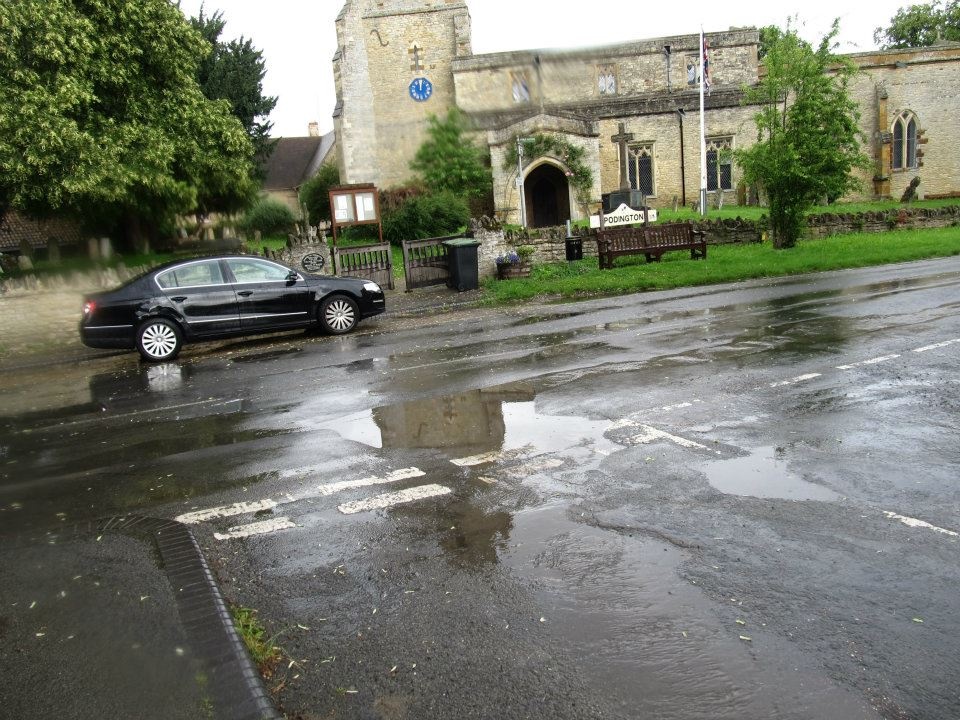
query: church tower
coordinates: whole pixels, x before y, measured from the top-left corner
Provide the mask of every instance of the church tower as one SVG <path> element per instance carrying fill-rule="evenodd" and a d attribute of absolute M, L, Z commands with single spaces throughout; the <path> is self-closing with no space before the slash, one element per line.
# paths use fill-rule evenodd
<path fill-rule="evenodd" d="M 383 188 L 399 185 L 411 179 L 410 162 L 426 136 L 427 120 L 430 115 L 443 116 L 456 104 L 452 68 L 454 58 L 471 55 L 470 14 L 464 0 L 347 0 L 336 22 L 338 48 L 333 61 L 337 100 L 334 119 L 341 179 L 344 183 L 374 183 Z"/>

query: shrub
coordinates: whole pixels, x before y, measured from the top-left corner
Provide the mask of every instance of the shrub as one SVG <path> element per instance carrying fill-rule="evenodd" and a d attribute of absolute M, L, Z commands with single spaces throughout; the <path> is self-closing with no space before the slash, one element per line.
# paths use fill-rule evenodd
<path fill-rule="evenodd" d="M 314 226 L 322 222 L 329 222 L 331 218 L 329 200 L 329 189 L 340 184 L 340 177 L 338 168 L 330 163 L 325 163 L 320 168 L 315 176 L 302 185 L 299 195 L 300 201 L 306 209 L 309 223 Z"/>
<path fill-rule="evenodd" d="M 244 231 L 250 233 L 258 231 L 263 235 L 283 233 L 291 229 L 296 221 L 293 211 L 286 205 L 278 201 L 268 198 L 261 198 L 248 210 L 240 220 L 239 227 Z"/>
<path fill-rule="evenodd" d="M 404 240 L 422 239 L 449 235 L 459 232 L 468 224 L 470 216 L 468 205 L 463 199 L 448 192 L 416 196 L 402 202 L 396 210 L 384 214 L 383 223 L 384 237 L 392 243 L 398 245 Z"/>

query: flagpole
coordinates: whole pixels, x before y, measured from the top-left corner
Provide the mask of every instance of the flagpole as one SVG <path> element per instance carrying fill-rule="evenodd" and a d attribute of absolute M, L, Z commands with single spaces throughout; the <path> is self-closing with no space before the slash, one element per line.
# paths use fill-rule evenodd
<path fill-rule="evenodd" d="M 699 51 L 700 85 L 699 91 L 700 109 L 700 153 L 701 171 L 700 194 L 700 213 L 701 217 L 706 217 L 707 213 L 707 183 L 706 160 L 705 125 L 704 98 L 704 89 L 706 81 L 704 62 L 704 33 L 701 25 L 700 36 Z"/>

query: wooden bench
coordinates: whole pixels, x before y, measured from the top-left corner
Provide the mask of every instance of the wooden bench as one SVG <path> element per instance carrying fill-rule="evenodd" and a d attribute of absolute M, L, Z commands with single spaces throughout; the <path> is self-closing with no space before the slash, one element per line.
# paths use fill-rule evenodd
<path fill-rule="evenodd" d="M 614 258 L 626 255 L 645 255 L 647 262 L 659 261 L 664 252 L 690 249 L 691 259 L 706 259 L 707 251 L 705 232 L 694 229 L 693 223 L 674 223 L 661 225 L 648 225 L 641 227 L 615 228 L 600 230 L 597 235 L 599 269 L 612 269 Z"/>

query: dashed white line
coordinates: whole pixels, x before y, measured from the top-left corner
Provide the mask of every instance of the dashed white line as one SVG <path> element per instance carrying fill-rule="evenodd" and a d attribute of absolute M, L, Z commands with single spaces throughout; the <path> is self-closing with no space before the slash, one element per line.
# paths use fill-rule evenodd
<path fill-rule="evenodd" d="M 928 529 L 943 534 L 954 537 L 960 537 L 960 533 L 935 526 L 919 519 L 909 517 L 889 511 L 884 511 L 884 515 L 891 519 L 897 520 L 910 527 Z"/>
<path fill-rule="evenodd" d="M 960 338 L 958 338 L 914 349 L 913 352 L 918 353 L 926 352 L 931 350 L 943 348 L 956 343 L 960 343 Z"/>
<path fill-rule="evenodd" d="M 425 476 L 424 472 L 414 467 L 394 471 L 383 477 L 370 477 L 357 480 L 336 482 L 318 486 L 315 490 L 316 495 L 325 496 L 346 490 L 396 482 L 407 479 Z"/>
<path fill-rule="evenodd" d="M 229 505 L 185 513 L 178 516 L 174 520 L 187 524 L 194 524 L 221 517 L 228 517 L 266 510 L 271 510 L 279 504 L 270 498 L 258 501 L 240 502 Z"/>
<path fill-rule="evenodd" d="M 807 381 L 821 376 L 821 373 L 811 373 L 803 375 L 797 377 L 782 381 L 770 383 L 770 387 L 773 388 L 795 384 Z"/>
<path fill-rule="evenodd" d="M 277 531 L 297 527 L 288 517 L 279 517 L 263 521 L 229 528 L 226 533 L 213 533 L 216 540 L 224 540 L 248 537 L 266 534 Z"/>
<path fill-rule="evenodd" d="M 338 508 L 341 513 L 350 514 L 386 508 L 414 501 L 451 494 L 452 490 L 446 487 L 434 484 L 428 484 L 396 492 L 383 494 L 366 499 L 341 504 Z"/>
<path fill-rule="evenodd" d="M 877 364 L 901 357 L 899 354 L 890 354 L 892 355 L 883 356 L 855 363 L 848 364 L 846 365 L 836 366 L 836 369 L 842 370 L 846 370 L 861 366 L 865 366 Z"/>

